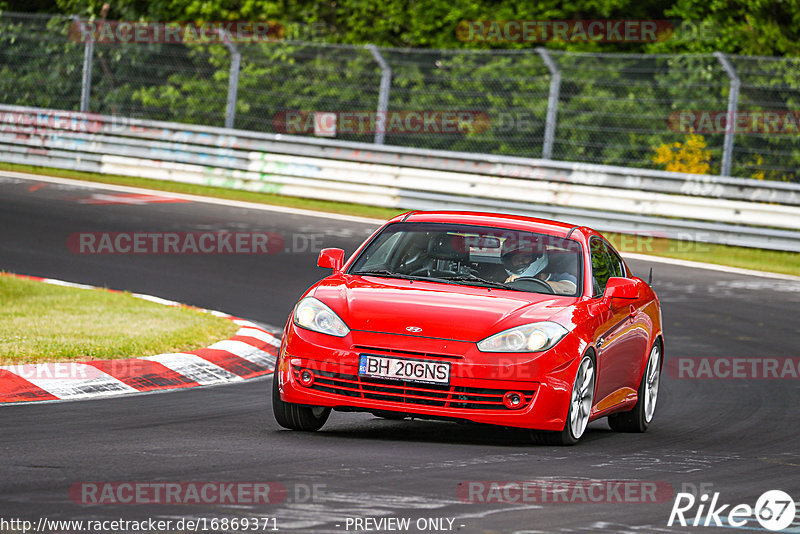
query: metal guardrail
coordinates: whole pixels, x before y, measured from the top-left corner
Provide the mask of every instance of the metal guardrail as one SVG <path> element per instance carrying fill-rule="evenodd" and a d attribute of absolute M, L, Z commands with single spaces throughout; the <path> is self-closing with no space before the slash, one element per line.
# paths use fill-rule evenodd
<path fill-rule="evenodd" d="M 353 141 L 569 161 L 660 169 L 679 146 L 702 154 L 693 164 L 707 173 L 800 182 L 796 103 L 800 95 L 800 58 L 702 54 L 593 53 L 539 49 L 414 49 L 332 43 L 319 24 L 312 25 L 313 33 L 292 32 L 268 42 L 215 34 L 210 45 L 202 39 L 167 39 L 162 43 L 128 34 L 112 20 L 101 30 L 102 22 L 55 14 L 0 12 L 0 64 L 5 65 L 0 104 L 63 108 L 159 120 L 279 133 L 312 134 L 314 121 L 286 121 L 288 115 L 326 113 L 338 139 Z M 677 45 L 703 38 L 704 31 L 690 21 L 675 22 L 669 41 Z M 466 113 L 457 125 L 444 127 L 436 117 L 448 112 Z M 395 118 L 424 115 L 420 124 L 401 124 L 387 119 L 386 110 Z"/>
<path fill-rule="evenodd" d="M 34 108 L 0 105 L 0 160 L 5 162 L 125 175 L 409 209 L 476 209 L 514 212 L 584 224 L 602 230 L 704 242 L 793 251 L 800 251 L 800 188 L 798 184 L 520 158 L 395 147 L 272 134 Z"/>

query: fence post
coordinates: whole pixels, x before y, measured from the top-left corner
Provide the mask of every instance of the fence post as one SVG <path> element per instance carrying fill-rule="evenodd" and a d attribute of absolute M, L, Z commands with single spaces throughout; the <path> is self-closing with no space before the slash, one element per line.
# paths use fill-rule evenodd
<path fill-rule="evenodd" d="M 386 114 L 387 114 L 392 73 L 391 68 L 380 53 L 376 46 L 372 44 L 365 45 L 381 68 L 381 77 L 378 102 L 376 124 L 376 130 L 374 140 L 374 144 L 384 144 Z"/>
<path fill-rule="evenodd" d="M 559 102 L 561 79 L 561 72 L 547 50 L 543 47 L 537 47 L 536 50 L 542 58 L 551 75 L 551 80 L 549 90 L 548 102 L 542 154 L 542 158 L 547 160 L 552 159 L 552 154 L 557 117 L 557 113 Z"/>
<path fill-rule="evenodd" d="M 226 29 L 221 29 L 224 33 L 223 37 L 224 43 L 231 54 L 231 62 L 229 74 L 229 82 L 227 96 L 225 119 L 225 128 L 232 129 L 234 126 L 240 69 L 241 59 L 241 54 Z"/>
<path fill-rule="evenodd" d="M 86 37 L 84 52 L 80 105 L 80 112 L 89 112 L 89 106 L 92 78 L 93 50 L 93 35 L 89 32 L 79 32 Z M 72 16 L 74 23 L 81 24 L 77 16 Z"/>
<path fill-rule="evenodd" d="M 734 139 L 736 124 L 736 116 L 738 105 L 739 92 L 741 81 L 734 68 L 724 53 L 715 51 L 714 55 L 718 60 L 727 74 L 730 80 L 729 95 L 728 100 L 726 130 L 724 140 L 721 171 L 721 176 L 730 176 L 734 146 Z"/>

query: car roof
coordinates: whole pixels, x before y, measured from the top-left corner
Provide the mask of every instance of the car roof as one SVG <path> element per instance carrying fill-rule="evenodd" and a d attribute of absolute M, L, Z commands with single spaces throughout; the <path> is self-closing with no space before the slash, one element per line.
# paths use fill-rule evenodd
<path fill-rule="evenodd" d="M 578 226 L 562 222 L 517 215 L 487 212 L 449 211 L 412 211 L 393 218 L 390 222 L 422 222 L 453 223 L 497 227 L 515 230 L 524 230 L 564 237 Z"/>

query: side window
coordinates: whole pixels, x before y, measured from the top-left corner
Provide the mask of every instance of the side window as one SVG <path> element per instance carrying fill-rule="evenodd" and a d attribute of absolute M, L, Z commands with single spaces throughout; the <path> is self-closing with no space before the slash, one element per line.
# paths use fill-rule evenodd
<path fill-rule="evenodd" d="M 609 259 L 605 251 L 605 247 L 600 239 L 594 238 L 590 240 L 590 249 L 592 276 L 593 292 L 594 297 L 602 295 L 606 284 L 610 276 L 608 262 Z"/>
<path fill-rule="evenodd" d="M 610 275 L 613 277 L 626 277 L 625 269 L 624 264 L 618 254 L 606 244 L 604 242 L 604 247 L 606 248 L 609 258 L 611 269 L 612 274 Z"/>
<path fill-rule="evenodd" d="M 598 238 L 593 238 L 590 242 L 590 250 L 592 269 L 593 296 L 598 296 L 602 295 L 609 278 L 614 277 L 625 277 L 624 265 L 618 255 L 608 247 L 608 245 Z"/>
<path fill-rule="evenodd" d="M 386 268 L 390 253 L 392 252 L 398 241 L 403 234 L 402 232 L 381 235 L 371 246 L 358 268 L 358 270 L 366 270 L 378 268 Z"/>

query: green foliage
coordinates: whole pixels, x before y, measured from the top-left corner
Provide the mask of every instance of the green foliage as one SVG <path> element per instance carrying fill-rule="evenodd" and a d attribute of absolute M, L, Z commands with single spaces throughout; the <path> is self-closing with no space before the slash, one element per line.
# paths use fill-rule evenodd
<path fill-rule="evenodd" d="M 711 52 L 788 56 L 783 58 L 732 58 L 743 80 L 739 110 L 800 109 L 800 60 L 793 59 L 800 51 L 800 0 L 664 1 L 599 0 L 557 1 L 502 0 L 480 3 L 469 0 L 353 0 L 293 2 L 285 0 L 117 0 L 106 15 L 111 20 L 196 21 L 240 20 L 279 21 L 292 41 L 238 45 L 242 57 L 235 127 L 266 132 L 278 131 L 276 118 L 287 111 L 372 111 L 377 106 L 380 69 L 363 44 L 378 44 L 393 69 L 389 110 L 477 111 L 488 115 L 490 126 L 452 134 L 386 134 L 386 144 L 536 157 L 541 157 L 550 74 L 533 47 L 543 43 L 464 42 L 456 32 L 460 22 L 472 20 L 671 19 L 676 33 L 657 43 L 547 42 L 563 74 L 553 155 L 554 159 L 661 168 L 651 160 L 656 147 L 683 142 L 686 134 L 668 128 L 669 114 L 685 110 L 726 110 L 729 79 Z M 96 45 L 90 109 L 102 113 L 221 126 L 224 120 L 230 60 L 230 52 L 221 45 Z M 37 19 L 40 33 L 31 38 L 31 20 L 3 16 L 0 27 L 0 102 L 77 110 L 83 45 L 65 38 L 65 18 Z M 795 135 L 749 133 L 735 136 L 734 175 L 797 181 L 800 151 Z M 103 0 L 39 0 L 31 9 L 101 17 Z M 724 135 L 720 132 L 705 134 L 712 172 L 718 169 Z M 371 142 L 372 132 L 340 134 L 339 139 Z M 671 53 L 663 56 L 624 54 L 596 56 L 593 52 Z M 24 0 L 1 0 L 19 11 Z"/>
<path fill-rule="evenodd" d="M 0 21 L 0 93 L 2 102 L 8 104 L 71 109 L 75 109 L 79 105 L 82 69 L 83 45 L 71 42 L 67 37 L 68 21 L 61 17 L 38 16 L 32 19 L 3 17 Z M 61 61 L 52 61 L 57 57 Z"/>
<path fill-rule="evenodd" d="M 773 0 L 728 0 L 724 1 L 692 0 L 677 0 L 664 13 L 669 18 L 694 21 L 698 27 L 702 26 L 695 40 L 688 36 L 683 40 L 667 41 L 651 47 L 651 51 L 664 52 L 689 52 L 706 53 L 718 50 L 735 54 L 761 56 L 798 56 L 800 52 L 800 0 L 788 0 L 777 2 Z"/>
<path fill-rule="evenodd" d="M 800 0 L 735 0 L 731 1 L 673 0 L 667 3 L 654 0 L 579 0 L 567 3 L 560 0 L 507 0 L 479 3 L 472 0 L 390 0 L 374 1 L 356 0 L 293 2 L 285 0 L 270 1 L 252 0 L 153 0 L 118 0 L 111 3 L 109 19 L 140 20 L 276 20 L 284 24 L 317 25 L 328 28 L 324 38 L 329 42 L 356 44 L 370 43 L 383 46 L 435 48 L 530 48 L 531 43 L 476 43 L 459 41 L 455 30 L 461 20 L 560 20 L 583 19 L 672 20 L 678 28 L 678 21 L 689 21 L 688 25 L 671 39 L 658 43 L 552 43 L 550 47 L 576 51 L 600 51 L 704 53 L 720 50 L 730 53 L 750 55 L 798 55 L 800 48 Z M 22 7 L 27 0 L 5 0 L 10 9 L 26 11 L 58 8 L 63 13 L 99 17 L 105 0 L 40 0 L 29 8 Z M 685 31 L 693 27 L 703 27 L 701 32 Z"/>

